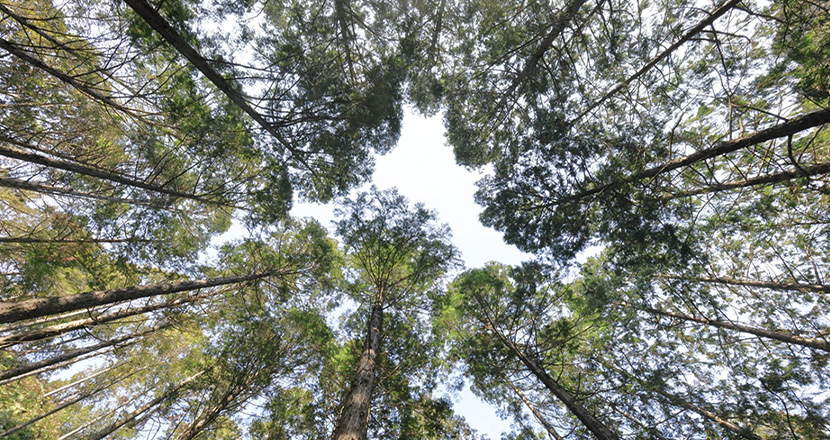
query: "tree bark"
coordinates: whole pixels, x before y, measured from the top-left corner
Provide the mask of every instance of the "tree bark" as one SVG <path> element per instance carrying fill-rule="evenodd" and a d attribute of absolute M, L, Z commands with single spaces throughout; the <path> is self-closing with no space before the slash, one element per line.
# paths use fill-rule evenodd
<path fill-rule="evenodd" d="M 795 117 L 789 120 L 734 140 L 720 142 L 709 148 L 702 149 L 696 152 L 638 172 L 626 177 L 573 194 L 565 196 L 553 201 L 542 203 L 525 208 L 527 210 L 552 208 L 567 203 L 573 202 L 602 193 L 623 184 L 630 183 L 654 177 L 661 174 L 705 160 L 727 154 L 754 145 L 774 139 L 792 135 L 805 130 L 830 123 L 830 108 L 818 110 Z"/>
<path fill-rule="evenodd" d="M 821 284 L 799 283 L 784 283 L 768 281 L 751 280 L 743 279 L 738 279 L 726 277 L 715 277 L 709 278 L 705 277 L 687 278 L 668 276 L 663 276 L 663 278 L 681 279 L 686 280 L 736 286 L 766 288 L 775 290 L 788 291 L 813 292 L 818 293 L 830 293 L 830 285 Z"/>
<path fill-rule="evenodd" d="M 282 134 L 276 129 L 274 125 L 266 120 L 264 116 L 256 111 L 233 86 L 230 82 L 213 69 L 205 59 L 179 35 L 177 31 L 149 4 L 144 0 L 124 0 L 142 19 L 160 35 L 221 91 L 236 105 L 247 114 L 262 128 L 276 139 L 291 155 L 300 160 L 307 169 L 313 172 L 312 167 L 304 161 L 302 152 L 294 148 Z"/>
<path fill-rule="evenodd" d="M 703 408 L 686 401 L 680 399 L 661 390 L 652 390 L 663 397 L 671 404 L 691 411 L 710 421 L 715 423 L 730 432 L 748 440 L 764 440 L 764 439 L 748 429 L 741 427 L 734 423 L 720 417 L 716 414 Z"/>
<path fill-rule="evenodd" d="M 719 328 L 737 331 L 754 335 L 759 337 L 771 339 L 782 342 L 830 352 L 830 343 L 816 338 L 808 338 L 797 336 L 790 334 L 726 321 L 710 319 L 663 311 L 648 307 L 630 306 L 636 309 L 649 313 L 690 322 L 694 322 Z"/>
<path fill-rule="evenodd" d="M 155 241 L 154 240 L 140 239 L 79 239 L 67 238 L 61 239 L 57 238 L 53 239 L 28 237 L 0 237 L 0 243 L 27 244 L 99 244 L 122 243 L 147 242 Z"/>
<path fill-rule="evenodd" d="M 171 211 L 175 211 L 169 207 L 156 203 L 103 195 L 73 190 L 39 183 L 4 177 L 0 177 L 0 186 L 16 189 L 29 191 L 56 196 L 63 196 L 86 199 L 99 200 L 117 203 L 123 203 L 132 205 L 143 206 Z"/>
<path fill-rule="evenodd" d="M 621 375 L 625 378 L 641 385 L 648 391 L 656 394 L 662 397 L 666 403 L 691 411 L 733 433 L 748 440 L 765 440 L 750 430 L 742 427 L 721 417 L 716 414 L 701 407 L 686 401 L 676 396 L 659 389 L 656 389 L 651 385 L 627 372 L 616 367 L 605 364 L 607 367 Z"/>
<path fill-rule="evenodd" d="M 108 181 L 122 185 L 138 188 L 179 198 L 191 199 L 202 203 L 239 208 L 235 206 L 208 199 L 192 193 L 185 193 L 131 178 L 112 171 L 63 160 L 59 160 L 12 147 L 0 145 L 0 155 L 11 158 L 71 172 Z M 0 140 L 21 146 L 26 147 L 25 143 L 0 135 Z"/>
<path fill-rule="evenodd" d="M 550 437 L 556 440 L 565 440 L 556 431 L 554 427 L 544 416 L 541 412 L 509 378 L 505 374 L 504 378 L 509 387 L 517 394 L 528 409 L 532 412 L 535 417 L 544 427 Z"/>
<path fill-rule="evenodd" d="M 212 422 L 225 410 L 232 404 L 241 393 L 247 390 L 256 381 L 258 371 L 249 371 L 247 376 L 242 380 L 234 384 L 223 394 L 221 400 L 207 410 L 200 414 L 198 418 L 183 432 L 174 439 L 178 440 L 191 440 L 198 436 L 206 426 Z"/>
<path fill-rule="evenodd" d="M 527 79 L 535 70 L 547 51 L 551 48 L 556 38 L 561 34 L 565 27 L 575 16 L 586 0 L 572 0 L 554 19 L 550 30 L 534 53 L 530 57 L 509 87 L 504 93 L 499 103 L 497 104 L 496 111 L 502 108 L 510 97 Z"/>
<path fill-rule="evenodd" d="M 523 350 L 512 341 L 500 332 L 488 317 L 486 317 L 486 325 L 487 329 L 493 332 L 502 342 L 554 396 L 562 402 L 572 414 L 574 414 L 587 429 L 599 440 L 617 440 L 620 438 L 595 417 L 592 413 L 583 406 L 566 390 L 547 374 L 547 372 L 525 354 Z"/>
<path fill-rule="evenodd" d="M 88 314 L 95 310 L 95 308 L 84 310 L 79 310 L 66 313 L 59 315 L 53 315 L 36 319 L 23 323 L 7 326 L 0 329 L 0 333 L 7 333 L 21 329 L 27 328 L 46 323 Z"/>
<path fill-rule="evenodd" d="M 116 364 L 100 370 L 90 375 L 77 380 L 45 393 L 44 392 L 43 398 L 47 398 L 52 395 L 59 393 L 68 389 L 74 386 L 82 383 L 92 379 L 98 376 L 114 369 L 119 366 L 123 365 L 123 361 L 122 363 Z"/>
<path fill-rule="evenodd" d="M 803 168 L 766 175 L 743 180 L 716 184 L 693 190 L 679 192 L 671 195 L 666 199 L 672 199 L 713 193 L 762 185 L 769 185 L 802 177 L 808 177 L 830 173 L 830 164 L 817 164 Z"/>
<path fill-rule="evenodd" d="M 139 407 L 130 413 L 119 419 L 97 433 L 91 434 L 85 437 L 88 440 L 100 440 L 122 427 L 122 426 L 135 420 L 144 413 L 163 402 L 165 400 L 177 394 L 183 388 L 193 382 L 207 371 L 203 370 L 179 383 L 174 387 L 147 403 Z"/>
<path fill-rule="evenodd" d="M 281 271 L 261 272 L 247 275 L 224 277 L 205 280 L 163 283 L 145 286 L 136 286 L 110 290 L 94 291 L 71 295 L 43 298 L 36 298 L 14 302 L 0 302 L 0 323 L 9 323 L 76 310 L 135 299 L 212 287 L 249 281 L 277 275 L 284 275 L 294 271 Z"/>
<path fill-rule="evenodd" d="M 351 41 L 347 16 L 347 10 L 351 7 L 347 4 L 348 0 L 334 0 L 336 19 L 341 37 L 341 44 L 345 52 L 345 63 L 348 67 L 352 81 L 356 81 L 356 73 L 354 67 L 351 48 Z"/>
<path fill-rule="evenodd" d="M 136 112 L 123 106 L 110 97 L 103 95 L 100 92 L 76 79 L 76 78 L 48 65 L 20 48 L 15 44 L 7 40 L 0 38 L 0 47 L 21 60 L 45 72 L 63 82 L 73 87 L 82 93 L 87 95 L 112 108 L 129 115 L 137 118 L 141 117 Z"/>
<path fill-rule="evenodd" d="M 0 385 L 8 383 L 22 378 L 48 367 L 55 366 L 63 362 L 70 361 L 88 353 L 92 353 L 104 348 L 113 347 L 118 344 L 138 338 L 154 332 L 170 325 L 163 325 L 154 327 L 150 329 L 122 336 L 114 339 L 89 346 L 73 350 L 63 354 L 27 365 L 2 371 L 0 374 Z"/>
<path fill-rule="evenodd" d="M 121 310 L 116 312 L 86 318 L 53 325 L 28 332 L 4 337 L 0 337 L 0 349 L 24 342 L 28 342 L 52 337 L 90 326 L 98 325 L 124 318 L 149 312 L 178 306 L 184 304 L 190 303 L 214 296 L 228 290 L 218 290 L 210 292 L 176 300 L 158 304 L 153 304 L 142 307 Z"/>
<path fill-rule="evenodd" d="M 359 359 L 356 372 L 349 392 L 346 397 L 332 436 L 332 440 L 367 440 L 368 421 L 371 397 L 378 371 L 377 358 L 380 351 L 383 316 L 383 301 L 375 301 L 371 311 L 364 350 Z"/>
<path fill-rule="evenodd" d="M 90 397 L 99 392 L 110 387 L 135 374 L 141 370 L 136 370 L 122 376 L 113 382 L 79 395 L 67 401 L 60 404 L 49 411 L 17 425 L 1 433 L 0 434 L 1 439 L 29 426 L 34 423 L 60 411 L 85 399 Z"/>

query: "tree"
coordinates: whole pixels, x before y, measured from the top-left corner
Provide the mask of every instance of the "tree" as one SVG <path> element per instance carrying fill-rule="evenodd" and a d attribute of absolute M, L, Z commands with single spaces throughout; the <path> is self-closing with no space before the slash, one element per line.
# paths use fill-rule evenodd
<path fill-rule="evenodd" d="M 410 212 L 406 200 L 392 190 L 383 192 L 373 189 L 371 193 L 360 194 L 357 198 L 342 205 L 340 212 L 341 219 L 337 224 L 337 233 L 341 236 L 356 277 L 353 281 L 361 302 L 370 304 L 364 344 L 348 391 L 345 395 L 331 438 L 339 440 L 366 440 L 369 423 L 369 410 L 372 404 L 372 397 L 381 366 L 382 344 L 386 335 L 386 344 L 402 343 L 388 338 L 392 332 L 384 331 L 384 314 L 390 307 L 400 311 L 422 307 L 429 302 L 428 294 L 445 272 L 454 262 L 455 250 L 449 242 L 449 232 L 446 226 L 436 224 L 434 215 L 419 204 Z"/>
<path fill-rule="evenodd" d="M 323 283 L 332 263 L 334 246 L 320 226 L 312 222 L 291 222 L 283 225 L 282 231 L 256 241 L 227 245 L 220 256 L 224 266 L 204 271 L 209 275 L 228 282 L 218 286 L 179 284 L 184 289 L 166 289 L 154 293 L 174 297 L 169 300 L 130 298 L 131 303 L 116 304 L 110 311 L 83 314 L 91 317 L 78 324 L 66 312 L 50 320 L 32 321 L 13 329 L 7 337 L 15 343 L 18 366 L 8 365 L 0 374 L 6 382 L 49 368 L 64 367 L 86 357 L 95 359 L 92 369 L 100 368 L 99 373 L 87 373 L 90 379 L 75 382 L 57 392 L 65 398 L 54 403 L 55 410 L 27 415 L 37 418 L 28 425 L 53 422 L 70 408 L 80 416 L 58 423 L 62 432 L 80 432 L 93 438 L 129 428 L 139 430 L 150 422 L 167 424 L 174 419 L 180 422 L 169 426 L 169 433 L 179 438 L 190 438 L 204 431 L 239 428 L 228 422 L 227 416 L 244 410 L 247 403 L 287 380 L 298 380 L 314 372 L 314 363 L 319 362 L 318 345 L 325 345 L 328 329 L 303 292 L 310 292 L 317 283 Z M 266 274 L 276 267 L 296 267 L 276 277 L 234 277 L 229 275 L 249 271 Z M 26 350 L 34 345 L 36 356 L 55 350 L 58 355 L 39 361 L 27 361 Z M 27 342 L 20 334 L 53 340 L 51 346 L 43 342 Z M 26 418 L 15 417 L 4 430 L 26 422 Z M 148 359 L 158 359 L 163 368 L 148 365 Z M 194 286 L 204 291 L 195 295 L 190 292 Z"/>
<path fill-rule="evenodd" d="M 526 403 L 527 399 L 509 377 L 533 377 L 556 398 L 570 416 L 576 418 L 584 429 L 598 439 L 615 439 L 620 438 L 608 426 L 606 421 L 601 420 L 576 397 L 576 392 L 563 385 L 563 372 L 555 376 L 545 368 L 546 350 L 557 350 L 557 344 L 572 344 L 580 332 L 578 318 L 568 319 L 569 311 L 563 306 L 558 310 L 551 304 L 552 298 L 542 295 L 538 297 L 533 284 L 514 286 L 509 277 L 509 268 L 494 264 L 484 268 L 468 271 L 460 275 L 453 283 L 453 291 L 446 317 L 460 321 L 451 323 L 460 338 L 460 355 L 468 365 L 475 384 L 486 396 L 497 402 L 505 394 L 509 395 L 514 393 Z M 515 272 L 518 282 L 539 280 L 539 275 L 532 273 L 539 268 L 529 266 Z M 566 369 L 569 361 L 575 363 L 571 367 L 578 371 L 579 367 L 574 358 L 561 361 Z M 555 428 L 548 423 L 545 428 L 555 432 Z M 568 353 L 566 348 L 560 352 Z"/>
<path fill-rule="evenodd" d="M 821 181 L 828 171 L 821 141 L 830 112 L 801 95 L 791 76 L 781 74 L 780 60 L 787 55 L 776 42 L 798 22 L 803 32 L 820 34 L 822 24 L 812 20 L 812 11 L 800 16 L 788 14 L 792 4 L 779 8 L 724 2 L 708 12 L 684 4 L 646 5 L 628 2 L 589 4 L 566 2 L 544 11 L 547 6 L 532 2 L 515 14 L 484 4 L 474 13 L 472 39 L 458 39 L 462 57 L 447 78 L 460 78 L 447 92 L 446 126 L 459 163 L 471 166 L 494 164 L 496 172 L 479 182 L 478 202 L 485 207 L 481 221 L 504 232 L 506 241 L 564 263 L 591 244 L 615 244 L 634 255 L 677 252 L 673 260 L 689 260 L 698 228 L 709 220 L 714 206 L 728 209 L 738 197 L 759 197 L 766 191 L 796 187 L 803 202 L 824 196 L 804 179 Z M 551 18 L 542 30 L 533 28 L 546 13 Z M 649 243 L 638 242 L 635 238 L 649 236 Z M 646 17 L 656 15 L 665 19 L 649 21 Z"/>
<path fill-rule="evenodd" d="M 599 383 L 608 380 L 607 389 L 622 389 L 640 398 L 629 401 L 622 394 L 612 400 L 621 410 L 634 414 L 647 398 L 668 417 L 674 407 L 693 415 L 676 419 L 687 426 L 686 433 L 707 430 L 706 423 L 743 438 L 772 438 L 797 434 L 803 438 L 821 438 L 828 416 L 820 409 L 826 399 L 809 388 L 822 385 L 821 372 L 826 366 L 819 360 L 820 347 L 808 347 L 804 340 L 777 327 L 785 322 L 797 326 L 818 324 L 812 316 L 796 314 L 774 296 L 758 291 L 745 295 L 705 288 L 695 283 L 684 285 L 674 281 L 664 284 L 665 278 L 632 281 L 631 275 L 614 270 L 606 258 L 599 258 L 586 265 L 574 287 L 578 299 L 573 306 L 592 312 L 614 338 L 614 353 L 598 352 L 591 360 L 592 368 L 604 378 L 593 379 Z M 744 310 L 761 310 L 756 306 L 746 309 L 741 302 L 741 296 L 762 298 L 767 301 L 765 315 L 745 315 L 754 322 L 752 326 L 734 321 L 734 316 Z M 723 320 L 692 320 L 693 316 L 655 309 L 655 303 L 661 308 L 688 308 L 697 314 L 714 313 Z M 702 289 L 697 291 L 682 290 L 692 286 Z M 780 315 L 787 316 L 786 321 L 778 321 Z"/>
<path fill-rule="evenodd" d="M 785 346 L 741 336 L 741 331 L 728 327 L 713 329 L 689 328 L 685 321 L 658 319 L 642 308 L 619 303 L 628 290 L 619 274 L 602 271 L 602 264 L 593 260 L 571 283 L 556 282 L 556 272 L 545 272 L 540 264 L 527 264 L 515 269 L 494 265 L 464 273 L 454 281 L 442 315 L 443 326 L 454 334 L 455 352 L 466 364 L 466 372 L 477 394 L 497 404 L 520 420 L 526 418 L 525 406 L 553 438 L 565 432 L 580 438 L 597 438 L 604 434 L 593 432 L 578 412 L 588 412 L 591 418 L 635 438 L 664 438 L 705 432 L 750 439 L 786 437 L 796 432 L 803 438 L 821 438 L 828 419 L 822 408 L 825 398 L 809 388 L 821 387 L 821 366 L 811 361 L 811 353 L 795 342 Z"/>
<path fill-rule="evenodd" d="M 120 437 L 215 438 L 476 438 L 439 390 L 454 366 L 462 366 L 475 391 L 517 422 L 509 438 L 672 438 L 819 439 L 827 437 L 828 282 L 828 159 L 830 10 L 810 0 L 689 2 L 424 0 L 225 1 L 145 0 L 67 2 L 6 0 L 0 8 L 0 322 L 0 436 L 19 438 Z M 462 273 L 445 293 L 441 283 L 457 261 L 447 230 L 420 204 L 412 208 L 396 192 L 372 190 L 340 203 L 337 244 L 320 225 L 287 217 L 293 199 L 328 201 L 347 194 L 370 177 L 375 154 L 387 153 L 398 140 L 404 103 L 427 113 L 443 111 L 449 141 L 460 165 L 488 170 L 477 194 L 483 221 L 537 259 L 515 269 L 495 263 Z M 247 228 L 245 238 L 220 245 L 210 244 L 236 220 Z M 600 248 L 600 257 L 584 261 L 580 252 Z"/>

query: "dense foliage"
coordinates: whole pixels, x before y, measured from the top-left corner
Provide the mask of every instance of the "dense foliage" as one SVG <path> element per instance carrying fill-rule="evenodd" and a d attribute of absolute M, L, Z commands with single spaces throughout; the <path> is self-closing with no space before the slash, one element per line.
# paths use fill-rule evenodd
<path fill-rule="evenodd" d="M 644 1 L 340 0 L 163 0 L 0 0 L 0 324 L 0 437 L 14 439 L 126 438 L 225 439 L 477 439 L 476 422 L 455 415 L 448 392 L 462 381 L 515 422 L 505 439 L 825 439 L 830 437 L 830 285 L 830 133 L 830 3 L 811 0 Z M 458 164 L 486 171 L 477 192 L 484 222 L 535 259 L 514 268 L 497 262 L 452 274 L 460 265 L 447 228 L 428 210 L 389 190 L 352 193 L 370 179 L 375 155 L 389 152 L 398 141 L 405 104 L 427 114 L 441 112 Z M 291 204 L 296 200 L 338 203 L 334 232 L 310 219 L 290 218 Z M 236 223 L 236 239 L 215 240 Z"/>

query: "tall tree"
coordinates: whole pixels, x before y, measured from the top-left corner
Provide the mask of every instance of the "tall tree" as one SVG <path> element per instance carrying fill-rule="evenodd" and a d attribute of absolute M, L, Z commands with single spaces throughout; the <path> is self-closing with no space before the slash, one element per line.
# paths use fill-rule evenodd
<path fill-rule="evenodd" d="M 523 381 L 529 376 L 554 396 L 567 415 L 578 420 L 582 430 L 590 433 L 595 438 L 606 440 L 619 438 L 618 434 L 612 431 L 607 420 L 603 420 L 591 411 L 579 397 L 579 381 L 576 389 L 569 389 L 568 379 L 580 377 L 578 359 L 569 354 L 582 332 L 588 332 L 590 327 L 584 328 L 576 317 L 567 317 L 570 312 L 565 304 L 554 305 L 557 300 L 535 290 L 534 282 L 543 280 L 537 272 L 539 266 L 529 265 L 515 272 L 517 285 L 510 278 L 510 268 L 493 264 L 485 268 L 468 271 L 460 275 L 453 283 L 450 299 L 444 312 L 445 324 L 452 328 L 459 339 L 459 354 L 467 364 L 475 385 L 486 396 L 495 401 L 502 400 L 502 396 L 514 394 L 526 404 L 527 400 L 510 377 Z M 562 366 L 558 374 L 548 371 L 551 360 Z M 521 402 L 512 409 L 521 413 Z M 548 352 L 557 350 L 561 360 Z M 545 429 L 556 430 L 548 422 Z"/>
<path fill-rule="evenodd" d="M 407 201 L 394 190 L 380 191 L 374 189 L 369 193 L 364 193 L 342 205 L 339 214 L 341 218 L 337 224 L 337 233 L 341 237 L 354 273 L 354 287 L 360 301 L 368 306 L 364 344 L 332 434 L 334 440 L 366 440 L 372 397 L 380 372 L 383 346 L 403 343 L 389 338 L 390 332 L 386 328 L 395 328 L 395 324 L 384 326 L 384 317 L 389 309 L 414 311 L 428 303 L 430 290 L 434 289 L 446 270 L 453 265 L 456 252 L 449 242 L 449 231 L 447 227 L 436 223 L 434 214 L 418 204 L 410 211 Z"/>

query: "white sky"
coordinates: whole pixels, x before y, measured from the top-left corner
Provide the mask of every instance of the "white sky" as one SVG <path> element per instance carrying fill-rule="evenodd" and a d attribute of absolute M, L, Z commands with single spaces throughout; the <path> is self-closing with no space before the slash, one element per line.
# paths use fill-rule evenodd
<path fill-rule="evenodd" d="M 475 183 L 480 177 L 479 173 L 468 171 L 456 164 L 451 149 L 445 142 L 441 115 L 426 118 L 416 114 L 407 109 L 403 122 L 401 138 L 398 145 L 391 153 L 377 158 L 372 183 L 382 190 L 394 187 L 412 203 L 422 202 L 428 209 L 436 210 L 440 222 L 449 224 L 453 234 L 453 243 L 461 251 L 466 267 L 471 268 L 483 266 L 487 261 L 497 261 L 508 264 L 515 264 L 530 258 L 513 247 L 504 243 L 499 232 L 481 225 L 478 218 L 482 208 L 474 202 Z M 291 215 L 302 217 L 313 217 L 328 227 L 333 218 L 331 205 L 296 203 Z"/>
<path fill-rule="evenodd" d="M 500 233 L 481 225 L 478 219 L 481 207 L 474 203 L 475 182 L 481 177 L 479 173 L 468 171 L 456 164 L 450 147 L 446 145 L 441 115 L 428 118 L 422 117 L 407 109 L 404 117 L 401 136 L 398 146 L 390 153 L 377 159 L 372 183 L 380 189 L 395 187 L 413 203 L 421 202 L 429 209 L 437 211 L 440 222 L 449 224 L 453 234 L 453 243 L 460 251 L 467 268 L 482 267 L 487 261 L 497 261 L 507 264 L 517 264 L 529 258 L 514 247 L 504 244 Z M 501 438 L 501 433 L 509 430 L 509 421 L 501 420 L 496 414 L 493 407 L 478 400 L 469 390 L 465 389 L 455 407 L 456 413 L 462 415 L 474 429 L 494 440 Z M 333 219 L 332 206 L 297 203 L 292 210 L 292 215 L 300 217 L 313 217 L 328 227 Z"/>

